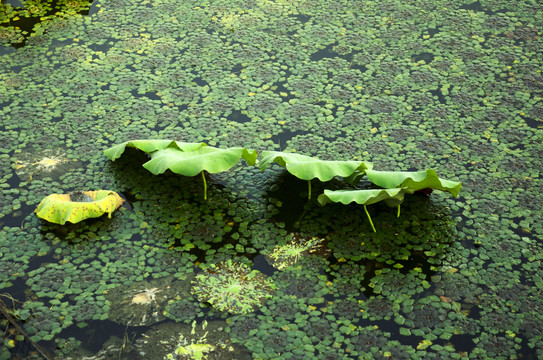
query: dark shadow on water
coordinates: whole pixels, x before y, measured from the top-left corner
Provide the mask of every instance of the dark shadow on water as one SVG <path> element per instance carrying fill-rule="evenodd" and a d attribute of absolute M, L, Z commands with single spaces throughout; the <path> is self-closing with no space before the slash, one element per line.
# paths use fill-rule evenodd
<path fill-rule="evenodd" d="M 111 334 L 126 334 L 130 339 L 144 332 L 149 328 L 145 327 L 128 327 L 121 325 L 109 320 L 98 321 L 97 319 L 92 321 L 87 321 L 87 326 L 81 328 L 76 325 L 75 324 L 63 330 L 57 337 L 64 338 L 73 337 L 81 341 L 81 346 L 92 353 L 96 353 L 99 352 L 103 345 L 111 338 Z"/>
<path fill-rule="evenodd" d="M 276 210 L 272 220 L 285 224 L 285 229 L 289 232 L 296 230 L 296 224 L 303 214 L 308 202 L 308 184 L 306 180 L 301 180 L 290 174 L 285 170 L 281 175 L 276 178 L 267 195 L 268 202 L 274 205 Z"/>
<path fill-rule="evenodd" d="M 432 53 L 426 52 L 421 52 L 421 53 L 414 55 L 412 55 L 411 59 L 413 62 L 417 62 L 422 60 L 426 62 L 427 65 L 435 59 L 435 57 Z"/>

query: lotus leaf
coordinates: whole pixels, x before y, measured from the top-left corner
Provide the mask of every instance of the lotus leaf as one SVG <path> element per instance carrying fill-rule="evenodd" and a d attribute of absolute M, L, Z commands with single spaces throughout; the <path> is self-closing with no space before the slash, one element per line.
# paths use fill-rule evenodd
<path fill-rule="evenodd" d="M 323 194 L 319 195 L 318 200 L 321 205 L 324 205 L 329 202 L 339 202 L 346 205 L 352 202 L 363 205 L 367 216 L 374 232 L 376 232 L 375 228 L 366 206 L 381 201 L 385 201 L 386 204 L 391 207 L 396 206 L 398 207 L 398 217 L 400 212 L 400 205 L 403 201 L 405 192 L 403 188 L 394 188 L 390 189 L 379 189 L 357 190 L 339 190 L 335 191 L 331 190 L 325 190 Z"/>
<path fill-rule="evenodd" d="M 376 203 L 380 201 L 385 201 L 390 207 L 397 206 L 403 202 L 405 191 L 401 188 L 393 188 L 391 189 L 380 189 L 358 190 L 324 190 L 324 194 L 319 195 L 318 200 L 321 205 L 324 205 L 329 202 L 339 202 L 346 205 L 352 202 L 362 205 L 368 205 Z"/>
<path fill-rule="evenodd" d="M 257 154 L 256 150 L 250 150 L 239 147 L 223 149 L 210 146 L 204 143 L 190 143 L 167 140 L 133 140 L 114 146 L 104 151 L 105 155 L 113 161 L 122 155 L 126 147 L 135 147 L 151 155 L 151 159 L 142 166 L 155 175 L 163 173 L 168 169 L 175 173 L 187 176 L 194 176 L 201 173 L 204 184 L 204 199 L 207 199 L 207 186 L 204 171 L 211 173 L 217 173 L 229 170 L 242 158 L 246 160 L 249 165 L 255 165 Z"/>
<path fill-rule="evenodd" d="M 456 197 L 461 189 L 461 182 L 442 179 L 439 178 L 434 170 L 430 169 L 413 172 L 404 172 L 376 171 L 370 169 L 366 171 L 367 178 L 373 183 L 378 186 L 389 189 L 394 188 L 403 188 L 406 192 L 411 193 L 415 191 L 426 189 L 435 189 L 449 192 Z"/>
<path fill-rule="evenodd" d="M 106 213 L 111 217 L 112 212 L 119 208 L 124 201 L 117 193 L 107 190 L 99 190 L 95 191 L 86 191 L 69 194 L 52 194 L 44 198 L 40 203 L 35 211 L 38 217 L 46 220 L 50 222 L 63 225 L 67 222 L 76 223 L 86 219 L 99 217 Z"/>
<path fill-rule="evenodd" d="M 358 171 L 365 171 L 372 168 L 372 164 L 361 161 L 329 161 L 294 153 L 290 153 L 271 151 L 263 151 L 261 155 L 262 158 L 259 164 L 260 169 L 264 170 L 268 168 L 272 162 L 276 162 L 281 166 L 286 167 L 288 172 L 302 180 L 309 180 L 316 178 L 323 182 L 328 181 L 337 176 L 347 177 Z"/>
<path fill-rule="evenodd" d="M 294 153 L 290 153 L 271 151 L 263 151 L 261 155 L 262 158 L 259 164 L 260 169 L 264 170 L 268 168 L 273 161 L 281 166 L 286 168 L 288 172 L 300 179 L 308 181 L 309 191 L 308 197 L 310 198 L 311 192 L 310 180 L 317 178 L 321 181 L 325 182 L 330 180 L 336 176 L 348 177 L 354 174 L 362 174 L 367 170 L 372 168 L 372 163 L 366 163 L 362 161 L 329 161 Z"/>
<path fill-rule="evenodd" d="M 224 149 L 207 146 L 203 146 L 191 151 L 185 151 L 171 147 L 151 153 L 151 161 L 146 162 L 143 166 L 152 173 L 156 175 L 163 173 L 168 169 L 175 173 L 187 176 L 194 176 L 205 170 L 210 173 L 217 173 L 229 170 L 242 158 L 246 160 L 248 164 L 254 165 L 256 160 L 257 154 L 255 150 L 248 150 L 244 148 L 232 148 Z"/>
<path fill-rule="evenodd" d="M 109 159 L 113 161 L 120 157 L 127 147 L 131 147 L 136 148 L 143 151 L 147 153 L 151 153 L 156 151 L 165 149 L 170 147 L 177 148 L 182 151 L 193 151 L 203 146 L 208 146 L 204 143 L 191 143 L 181 142 L 170 140 L 132 140 L 114 146 L 110 148 L 105 150 L 104 153 Z"/>
<path fill-rule="evenodd" d="M 249 165 L 255 165 L 257 154 L 256 150 L 248 150 L 244 148 L 232 148 L 224 149 L 207 146 L 203 146 L 191 151 L 185 151 L 171 147 L 156 151 L 151 154 L 151 160 L 147 162 L 142 166 L 156 175 L 164 172 L 168 169 L 175 173 L 187 176 L 194 176 L 201 172 L 204 185 L 204 199 L 207 199 L 207 185 L 204 173 L 204 170 L 210 173 L 217 173 L 229 170 L 242 158 L 246 160 Z"/>

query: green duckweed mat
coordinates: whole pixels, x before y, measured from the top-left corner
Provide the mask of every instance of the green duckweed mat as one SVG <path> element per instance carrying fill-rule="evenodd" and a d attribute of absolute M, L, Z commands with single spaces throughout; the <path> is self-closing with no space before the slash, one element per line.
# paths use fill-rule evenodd
<path fill-rule="evenodd" d="M 543 199 L 542 6 L 537 1 L 367 0 L 107 0 L 91 3 L 2 3 L 0 11 L 0 169 L 0 297 L 21 331 L 4 317 L 0 359 L 55 357 L 61 359 L 160 359 L 164 358 L 249 359 L 531 359 L 543 358 L 543 210 Z M 360 160 L 373 162 L 375 170 L 408 171 L 434 168 L 441 177 L 462 182 L 463 187 L 457 199 L 437 192 L 407 198 L 398 219 L 395 210 L 378 204 L 368 208 L 378 233 L 373 231 L 361 206 L 319 205 L 314 195 L 308 202 L 307 183 L 294 178 L 275 165 L 264 171 L 241 164 L 226 172 L 209 176 L 206 202 L 200 177 L 187 178 L 171 173 L 154 176 L 141 167 L 147 156 L 132 150 L 113 163 L 102 152 L 115 144 L 136 139 L 167 139 L 228 147 L 294 152 L 327 160 Z M 128 200 L 110 219 L 104 217 L 66 226 L 44 223 L 32 212 L 46 195 L 101 189 L 116 191 Z M 35 25 L 23 29 L 17 21 L 41 15 Z M 323 185 L 313 182 L 313 191 L 322 193 Z M 334 179 L 325 188 L 342 188 Z M 50 16 L 48 7 L 65 9 Z"/>

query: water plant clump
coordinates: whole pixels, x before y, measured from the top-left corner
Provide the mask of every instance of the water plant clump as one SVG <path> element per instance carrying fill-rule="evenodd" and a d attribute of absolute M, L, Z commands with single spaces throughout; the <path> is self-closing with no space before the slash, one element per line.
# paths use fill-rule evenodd
<path fill-rule="evenodd" d="M 266 257 L 269 263 L 276 268 L 280 270 L 295 265 L 299 261 L 301 257 L 308 256 L 326 250 L 324 243 L 324 239 L 316 237 L 305 238 L 300 236 L 299 234 L 291 234 L 292 239 L 287 242 L 283 245 L 276 246 Z"/>
<path fill-rule="evenodd" d="M 245 314 L 253 311 L 264 303 L 268 299 L 272 297 L 273 290 L 276 288 L 273 281 L 257 270 L 253 270 L 248 266 L 242 263 L 238 263 L 228 260 L 221 262 L 205 266 L 192 283 L 191 293 L 201 301 L 210 303 L 216 309 L 234 314 Z"/>

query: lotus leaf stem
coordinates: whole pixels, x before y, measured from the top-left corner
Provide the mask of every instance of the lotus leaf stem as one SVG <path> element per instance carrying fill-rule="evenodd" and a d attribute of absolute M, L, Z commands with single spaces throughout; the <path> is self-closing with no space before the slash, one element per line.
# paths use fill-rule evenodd
<path fill-rule="evenodd" d="M 204 186 L 204 200 L 207 200 L 207 184 L 204 171 L 201 172 Z"/>
<path fill-rule="evenodd" d="M 400 216 L 400 205 L 398 205 L 397 218 L 401 217 Z"/>
<path fill-rule="evenodd" d="M 311 198 L 311 180 L 308 180 L 308 200 L 312 199 Z"/>
<path fill-rule="evenodd" d="M 372 228 L 375 233 L 376 231 L 376 230 L 373 223 L 370 215 L 368 211 L 367 212 L 367 208 L 365 204 L 364 206 L 364 209 L 366 214 L 368 218 Z"/>

